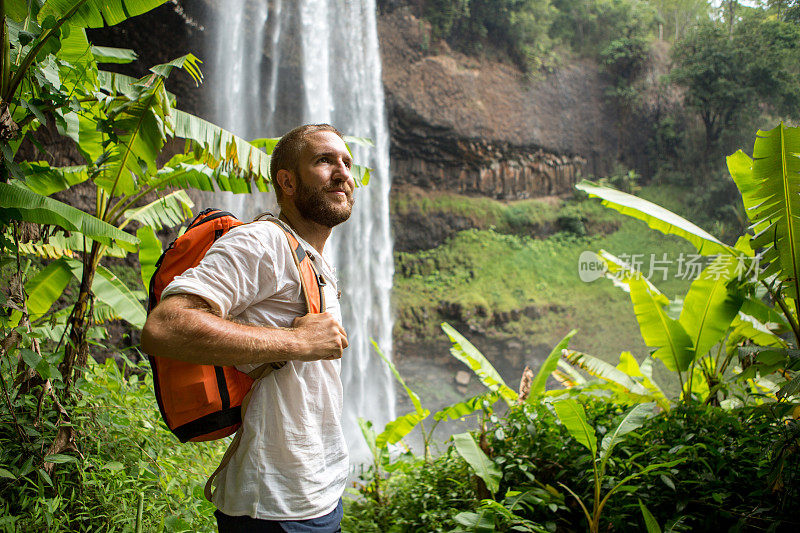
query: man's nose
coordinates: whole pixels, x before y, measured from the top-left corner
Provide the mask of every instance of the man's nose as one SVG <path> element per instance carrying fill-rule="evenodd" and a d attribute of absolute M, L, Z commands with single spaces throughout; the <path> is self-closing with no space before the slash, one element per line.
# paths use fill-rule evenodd
<path fill-rule="evenodd" d="M 338 180 L 344 181 L 348 181 L 352 179 L 352 174 L 351 169 L 345 162 L 345 161 L 340 159 L 338 162 L 336 176 Z"/>

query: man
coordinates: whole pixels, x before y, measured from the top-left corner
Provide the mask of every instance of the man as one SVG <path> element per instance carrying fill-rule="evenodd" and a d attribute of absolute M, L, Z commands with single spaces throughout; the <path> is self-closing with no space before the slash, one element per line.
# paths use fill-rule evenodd
<path fill-rule="evenodd" d="M 299 274 L 285 235 L 273 222 L 261 221 L 233 228 L 214 244 L 197 267 L 187 270 L 164 289 L 160 304 L 150 313 L 142 334 L 142 349 L 152 355 L 176 358 L 201 364 L 235 365 L 245 373 L 271 362 L 287 361 L 286 365 L 256 382 L 244 419 L 240 444 L 219 475 L 214 500 L 219 532 L 236 531 L 338 531 L 342 513 L 341 499 L 348 471 L 348 455 L 340 422 L 342 406 L 341 356 L 349 341 L 342 326 L 335 271 L 321 254 L 334 226 L 349 219 L 355 185 L 351 173 L 352 160 L 339 132 L 328 124 L 302 126 L 285 134 L 273 151 L 270 170 L 280 209 L 280 219 L 292 228 L 325 281 L 326 313 L 306 315 Z"/>

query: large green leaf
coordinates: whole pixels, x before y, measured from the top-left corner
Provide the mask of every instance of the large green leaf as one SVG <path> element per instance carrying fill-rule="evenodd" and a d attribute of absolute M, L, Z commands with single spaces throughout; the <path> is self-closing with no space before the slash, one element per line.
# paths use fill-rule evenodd
<path fill-rule="evenodd" d="M 612 452 L 614 447 L 621 441 L 623 436 L 632 431 L 639 428 L 654 412 L 654 404 L 639 404 L 629 411 L 616 427 L 604 436 L 601 442 L 600 457 L 601 463 L 605 463 Z M 601 472 L 604 467 L 601 466 Z"/>
<path fill-rule="evenodd" d="M 52 305 L 61 295 L 72 277 L 72 272 L 64 260 L 60 259 L 49 264 L 25 284 L 25 290 L 28 294 L 27 305 L 30 318 L 34 321 L 46 313 Z"/>
<path fill-rule="evenodd" d="M 416 411 L 397 418 L 386 425 L 384 429 L 376 438 L 376 444 L 378 448 L 383 448 L 390 444 L 394 444 L 398 442 L 414 429 L 420 422 L 429 416 L 430 410 L 423 409 L 419 412 Z"/>
<path fill-rule="evenodd" d="M 502 473 L 495 463 L 483 452 L 475 441 L 474 437 L 469 433 L 454 434 L 453 439 L 456 450 L 461 456 L 475 471 L 477 476 L 481 478 L 492 495 L 496 494 L 499 489 L 499 485 L 502 478 Z"/>
<path fill-rule="evenodd" d="M 617 385 L 637 398 L 637 400 L 657 401 L 665 410 L 669 408 L 669 403 L 661 390 L 646 377 L 642 373 L 638 365 L 629 352 L 623 352 L 620 356 L 620 364 L 616 367 L 596 357 L 569 349 L 563 356 L 569 363 L 582 369 L 591 375 Z M 642 377 L 641 382 L 637 381 L 634 377 Z"/>
<path fill-rule="evenodd" d="M 695 357 L 702 357 L 715 345 L 722 340 L 740 309 L 744 298 L 736 279 L 737 257 L 729 255 L 720 255 L 693 281 L 685 298 L 679 321 L 693 342 Z"/>
<path fill-rule="evenodd" d="M 229 172 L 236 172 L 243 178 L 260 182 L 262 187 L 268 186 L 270 156 L 234 134 L 200 118 L 179 110 L 173 110 L 173 130 L 175 136 L 190 141 L 198 160 L 213 168 L 220 166 Z"/>
<path fill-rule="evenodd" d="M 152 87 L 133 100 L 115 100 L 106 110 L 109 127 L 113 127 L 116 141 L 112 143 L 108 158 L 102 168 L 102 176 L 94 181 L 110 195 L 133 195 L 137 190 L 139 180 L 156 173 L 156 160 L 166 142 L 167 137 L 165 118 L 170 112 L 171 107 L 161 79 L 153 83 Z"/>
<path fill-rule="evenodd" d="M 124 225 L 131 220 L 135 220 L 158 231 L 166 227 L 170 228 L 180 224 L 188 218 L 192 216 L 191 208 L 195 205 L 186 192 L 182 190 L 178 190 L 173 192 L 150 203 L 143 206 L 128 210 L 124 214 L 126 221 Z"/>
<path fill-rule="evenodd" d="M 39 13 L 38 18 L 40 22 L 52 14 L 58 20 L 73 11 L 76 6 L 77 9 L 69 19 L 69 23 L 74 26 L 95 28 L 114 25 L 134 16 L 141 14 L 156 8 L 168 0 L 47 0 Z"/>
<path fill-rule="evenodd" d="M 135 51 L 130 49 L 96 46 L 92 46 L 91 49 L 92 54 L 98 63 L 103 63 L 120 64 L 129 63 L 139 58 Z"/>
<path fill-rule="evenodd" d="M 25 175 L 24 185 L 40 195 L 48 196 L 66 189 L 72 186 L 83 182 L 89 179 L 89 174 L 85 165 L 64 167 L 52 167 L 45 162 L 23 162 L 20 165 Z"/>
<path fill-rule="evenodd" d="M 499 392 L 505 401 L 510 405 L 517 399 L 518 394 L 508 387 L 500 375 L 483 354 L 455 329 L 447 323 L 442 323 L 441 326 L 452 342 L 451 353 L 455 358 L 461 361 L 472 370 L 484 386 L 490 390 Z"/>
<path fill-rule="evenodd" d="M 656 349 L 653 356 L 662 360 L 667 368 L 673 371 L 684 371 L 689 367 L 694 355 L 692 341 L 681 324 L 668 316 L 662 306 L 650 292 L 646 283 L 640 279 L 631 279 L 629 283 L 631 297 L 634 307 L 634 312 L 640 328 L 640 332 L 647 346 Z"/>
<path fill-rule="evenodd" d="M 800 283 L 800 128 L 787 127 L 782 123 L 770 131 L 759 131 L 754 145 L 752 161 L 742 150 L 728 157 L 728 168 L 742 195 L 746 213 L 757 233 L 751 245 L 755 248 L 763 248 L 763 261 L 767 267 L 762 274 L 762 279 L 777 273 L 791 297 L 797 298 L 800 293 L 798 287 Z"/>
<path fill-rule="evenodd" d="M 667 234 L 677 235 L 689 241 L 698 251 L 702 255 L 726 254 L 733 253 L 732 248 L 720 241 L 715 237 L 693 223 L 658 205 L 630 194 L 625 193 L 612 188 L 597 185 L 584 179 L 575 187 L 594 197 L 602 199 L 602 204 L 624 214 L 645 222 L 652 228 Z"/>
<path fill-rule="evenodd" d="M 663 306 L 669 305 L 670 301 L 665 295 L 640 272 L 634 269 L 631 265 L 610 253 L 602 249 L 598 252 L 598 256 L 606 263 L 607 271 L 606 277 L 610 278 L 614 285 L 620 288 L 625 292 L 630 293 L 629 280 L 636 278 L 643 280 L 653 297 Z"/>
<path fill-rule="evenodd" d="M 419 396 L 411 389 L 407 386 L 399 372 L 393 363 L 385 356 L 380 348 L 375 341 L 371 339 L 372 346 L 378 354 L 388 366 L 396 379 L 406 391 L 410 398 L 415 408 L 415 412 L 418 414 L 422 414 L 424 412 L 428 413 L 430 412 L 423 408 Z"/>
<path fill-rule="evenodd" d="M 143 226 L 137 230 L 137 236 L 140 240 L 139 253 L 139 259 L 141 276 L 145 289 L 148 289 L 151 278 L 156 269 L 156 265 L 162 253 L 162 246 L 152 227 L 148 226 Z"/>
<path fill-rule="evenodd" d="M 559 419 L 566 428 L 572 437 L 589 450 L 594 458 L 597 454 L 597 440 L 594 429 L 588 423 L 584 409 L 575 399 L 569 398 L 552 403 Z"/>
<path fill-rule="evenodd" d="M 129 251 L 135 251 L 138 240 L 133 236 L 101 220 L 75 208 L 51 198 L 37 194 L 29 190 L 9 184 L 0 183 L 0 218 L 7 219 L 22 220 L 35 223 L 55 225 L 70 231 L 78 232 L 93 240 L 109 246 L 114 240 Z"/>
<path fill-rule="evenodd" d="M 137 298 L 125 284 L 104 266 L 98 265 L 92 284 L 92 292 L 99 301 L 107 305 L 113 312 L 116 318 L 123 319 L 139 329 L 143 328 L 146 318 L 146 313 L 144 308 Z M 76 279 L 80 280 L 83 272 L 83 263 L 77 260 L 64 258 Z"/>
<path fill-rule="evenodd" d="M 448 418 L 456 420 L 469 415 L 483 408 L 484 402 L 488 402 L 490 406 L 500 399 L 500 395 L 496 392 L 489 391 L 484 393 L 446 407 L 435 413 L 434 414 L 434 420 L 442 420 Z"/>
<path fill-rule="evenodd" d="M 563 350 L 567 348 L 570 340 L 578 331 L 573 329 L 553 348 L 543 363 L 532 382 L 527 400 L 529 403 L 539 399 L 544 393 L 547 379 L 556 368 Z"/>

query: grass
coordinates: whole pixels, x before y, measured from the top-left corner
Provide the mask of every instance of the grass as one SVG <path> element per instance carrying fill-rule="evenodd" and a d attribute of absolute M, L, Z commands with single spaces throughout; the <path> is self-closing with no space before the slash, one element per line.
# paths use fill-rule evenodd
<path fill-rule="evenodd" d="M 616 364 L 621 351 L 630 350 L 640 359 L 647 355 L 628 295 L 605 278 L 586 284 L 578 278 L 578 258 L 583 251 L 604 249 L 618 256 L 638 256 L 645 276 L 650 272 L 651 254 L 656 262 L 665 255 L 670 264 L 664 281 L 659 271 L 652 280 L 670 298 L 685 294 L 690 282 L 677 276 L 678 258 L 694 253 L 693 247 L 678 237 L 664 235 L 649 228 L 643 223 L 601 206 L 597 200 L 568 201 L 554 207 L 540 200 L 526 200 L 507 204 L 484 198 L 468 198 L 446 193 L 437 193 L 417 203 L 420 210 L 442 210 L 452 205 L 474 217 L 490 216 L 476 226 L 484 228 L 462 231 L 437 248 L 411 253 L 396 252 L 396 270 L 393 295 L 397 318 L 395 336 L 420 342 L 442 342 L 442 334 L 437 325 L 445 319 L 470 331 L 484 332 L 491 340 L 521 339 L 540 348 L 528 356 L 538 360 L 571 328 L 579 329 L 570 346 Z M 585 229 L 596 228 L 583 235 L 563 231 L 541 238 L 499 231 L 501 226 L 487 223 L 508 220 L 510 209 L 532 209 L 546 204 L 537 214 L 539 223 L 571 217 L 579 221 Z M 670 204 L 675 191 L 663 188 L 646 188 L 641 195 L 666 204 Z M 518 374 L 504 377 L 512 381 L 518 379 Z"/>

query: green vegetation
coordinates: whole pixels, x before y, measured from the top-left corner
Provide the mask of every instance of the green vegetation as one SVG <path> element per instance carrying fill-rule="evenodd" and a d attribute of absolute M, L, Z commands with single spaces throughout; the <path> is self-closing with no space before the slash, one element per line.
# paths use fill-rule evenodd
<path fill-rule="evenodd" d="M 527 368 L 515 395 L 485 357 L 449 324 L 441 325 L 453 344 L 451 353 L 475 373 L 482 384 L 505 400 L 510 410 L 502 421 L 487 402 L 463 402 L 460 416 L 482 415 L 476 434 L 456 434 L 446 452 L 434 461 L 426 451 L 424 458 L 396 461 L 374 440 L 375 465 L 357 492 L 363 498 L 351 504 L 345 525 L 351 531 L 521 531 L 622 530 L 791 529 L 799 526 L 791 504 L 800 493 L 800 457 L 795 453 L 800 442 L 800 326 L 800 283 L 795 273 L 800 266 L 797 190 L 800 185 L 800 129 L 779 124 L 775 129 L 758 132 L 752 158 L 740 151 L 727 160 L 756 236 L 744 234 L 733 247 L 661 206 L 620 191 L 583 181 L 577 188 L 602 200 L 604 205 L 690 243 L 699 256 L 710 259 L 694 278 L 684 298 L 668 299 L 631 264 L 600 250 L 609 277 L 630 294 L 641 335 L 652 352 L 640 362 L 624 350 L 616 367 L 593 356 L 566 349 L 574 330 L 555 347 L 535 375 Z M 384 432 L 400 437 L 423 425 L 428 414 L 416 400 L 412 423 L 389 422 Z M 467 465 L 472 476 L 471 483 L 445 477 Z M 654 370 L 658 365 L 678 387 L 659 386 Z M 545 380 L 551 374 L 564 388 L 545 390 Z M 735 265 L 749 263 L 742 272 Z"/>

